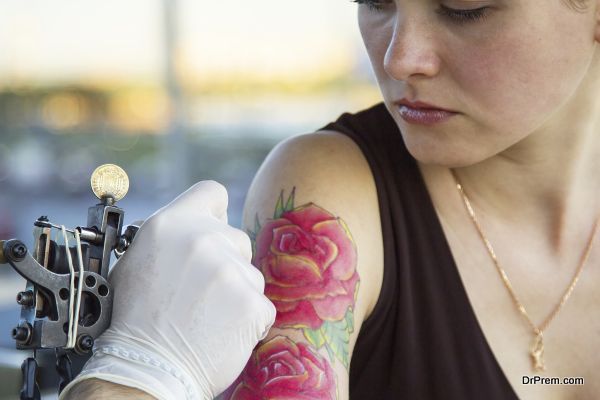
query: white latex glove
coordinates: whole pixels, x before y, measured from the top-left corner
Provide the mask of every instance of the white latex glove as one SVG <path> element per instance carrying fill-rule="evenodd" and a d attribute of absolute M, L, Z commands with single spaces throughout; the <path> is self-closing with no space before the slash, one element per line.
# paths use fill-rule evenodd
<path fill-rule="evenodd" d="M 275 318 L 275 307 L 264 295 L 264 278 L 251 264 L 251 242 L 244 232 L 227 225 L 227 192 L 223 186 L 213 181 L 203 181 L 194 186 L 143 223 L 132 244 L 110 273 L 109 280 L 115 293 L 111 326 L 96 341 L 93 355 L 80 374 L 61 394 L 62 399 L 75 383 L 84 379 L 96 378 L 140 389 L 160 399 L 211 399 L 226 389 L 240 374 L 257 342 L 265 337 Z"/>

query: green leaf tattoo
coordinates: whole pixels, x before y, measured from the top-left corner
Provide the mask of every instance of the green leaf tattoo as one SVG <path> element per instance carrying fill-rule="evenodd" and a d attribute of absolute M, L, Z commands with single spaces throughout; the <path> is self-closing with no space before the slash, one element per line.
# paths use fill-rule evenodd
<path fill-rule="evenodd" d="M 326 340 L 322 333 L 320 329 L 318 330 L 304 329 L 303 332 L 306 339 L 317 349 L 321 348 L 326 342 Z"/>
<path fill-rule="evenodd" d="M 325 346 L 332 362 L 337 358 L 347 369 L 349 366 L 349 343 L 350 335 L 354 330 L 354 319 L 353 310 L 349 308 L 342 320 L 338 321 L 324 321 L 321 327 L 317 330 L 304 329 L 303 332 L 305 337 L 314 347 L 318 349 Z"/>
<path fill-rule="evenodd" d="M 282 190 L 276 204 L 274 215 L 274 219 L 281 218 L 282 214 L 286 212 L 294 210 L 294 206 L 295 186 L 294 188 L 286 201 L 284 203 L 283 192 Z"/>

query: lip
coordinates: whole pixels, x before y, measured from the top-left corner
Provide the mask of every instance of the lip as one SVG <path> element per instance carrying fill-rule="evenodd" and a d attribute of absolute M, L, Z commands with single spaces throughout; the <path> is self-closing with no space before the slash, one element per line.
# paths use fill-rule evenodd
<path fill-rule="evenodd" d="M 419 101 L 411 102 L 405 99 L 402 99 L 394 103 L 398 109 L 400 116 L 407 122 L 412 124 L 427 125 L 433 125 L 445 122 L 458 113 L 450 110 L 444 109 L 428 103 Z"/>

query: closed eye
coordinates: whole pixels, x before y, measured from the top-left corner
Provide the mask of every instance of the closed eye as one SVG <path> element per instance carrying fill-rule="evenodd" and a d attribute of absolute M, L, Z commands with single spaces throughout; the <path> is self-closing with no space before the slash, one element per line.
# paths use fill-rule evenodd
<path fill-rule="evenodd" d="M 441 5 L 439 9 L 436 12 L 440 15 L 453 21 L 453 22 L 460 23 L 476 22 L 485 18 L 488 14 L 490 8 L 486 6 L 474 9 L 455 9 L 451 8 Z"/>
<path fill-rule="evenodd" d="M 471 22 L 476 22 L 487 17 L 490 8 L 486 6 L 473 9 L 454 9 L 440 4 L 440 8 L 436 12 L 440 15 L 456 23 L 461 24 Z M 366 5 L 370 11 L 381 11 L 388 5 L 392 4 L 394 0 L 381 1 L 383 0 L 351 0 L 360 5 Z"/>
<path fill-rule="evenodd" d="M 368 9 L 374 11 L 382 11 L 385 6 L 386 5 L 390 5 L 388 4 L 393 3 L 393 1 L 389 1 L 373 0 L 352 0 L 352 2 L 354 2 L 360 5 L 362 4 L 367 5 Z"/>

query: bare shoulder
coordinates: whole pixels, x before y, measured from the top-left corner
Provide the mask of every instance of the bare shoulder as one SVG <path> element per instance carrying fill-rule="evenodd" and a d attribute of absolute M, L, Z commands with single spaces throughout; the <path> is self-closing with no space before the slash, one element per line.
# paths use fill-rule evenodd
<path fill-rule="evenodd" d="M 332 131 L 321 131 L 314 133 L 300 135 L 289 138 L 281 142 L 271 151 L 258 174 L 268 174 L 274 178 L 292 174 L 294 178 L 315 183 L 315 178 L 325 178 L 336 177 L 341 179 L 340 184 L 344 184 L 351 181 L 355 183 L 359 181 L 365 185 L 373 185 L 362 189 L 373 189 L 372 195 L 376 194 L 369 166 L 360 149 L 353 140 L 341 133 Z M 273 165 L 281 167 L 283 169 L 272 170 Z M 309 171 L 313 175 L 309 176 L 302 171 Z"/>

